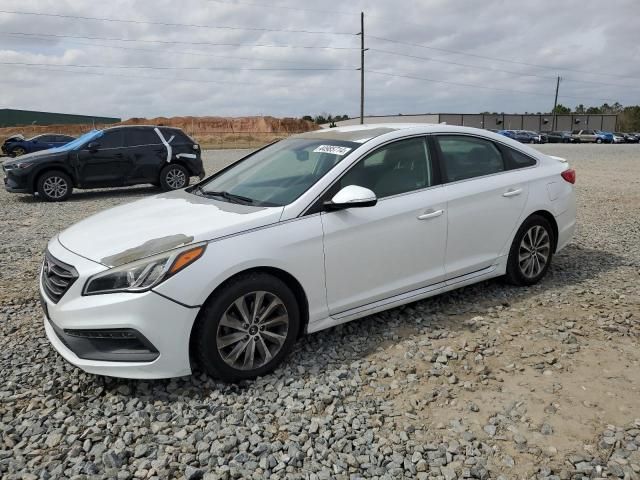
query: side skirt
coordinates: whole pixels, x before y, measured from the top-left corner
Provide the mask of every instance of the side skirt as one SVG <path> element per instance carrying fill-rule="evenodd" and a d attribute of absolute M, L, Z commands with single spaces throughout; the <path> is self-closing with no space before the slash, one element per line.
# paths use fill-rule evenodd
<path fill-rule="evenodd" d="M 408 292 L 332 315 L 324 319 L 311 323 L 307 329 L 307 333 L 312 333 L 386 310 L 427 298 L 449 291 L 492 278 L 497 277 L 504 274 L 504 269 L 497 265 L 493 265 L 484 269 L 449 280 Z"/>

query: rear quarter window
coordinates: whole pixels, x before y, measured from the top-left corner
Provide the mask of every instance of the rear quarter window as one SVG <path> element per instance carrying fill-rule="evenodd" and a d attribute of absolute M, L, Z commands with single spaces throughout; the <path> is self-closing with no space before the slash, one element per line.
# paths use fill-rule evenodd
<path fill-rule="evenodd" d="M 196 143 L 191 139 L 182 131 L 177 129 L 165 128 L 160 128 L 160 131 L 168 142 L 173 136 L 173 139 L 170 143 L 172 145 L 182 145 L 186 144 L 191 145 Z"/>
<path fill-rule="evenodd" d="M 506 166 L 508 170 L 530 167 L 536 165 L 536 160 L 532 157 L 529 156 L 517 150 L 507 147 L 502 147 L 506 151 L 505 160 Z"/>

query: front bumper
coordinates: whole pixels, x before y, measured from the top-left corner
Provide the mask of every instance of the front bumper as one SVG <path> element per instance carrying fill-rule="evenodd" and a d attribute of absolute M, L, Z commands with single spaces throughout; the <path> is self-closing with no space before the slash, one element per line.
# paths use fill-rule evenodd
<path fill-rule="evenodd" d="M 57 351 L 70 363 L 90 373 L 107 376 L 144 379 L 167 378 L 191 374 L 189 351 L 190 333 L 199 308 L 188 308 L 152 291 L 141 293 L 119 293 L 85 296 L 80 293 L 87 277 L 105 269 L 105 267 L 66 250 L 55 238 L 49 244 L 49 252 L 57 259 L 75 267 L 79 273 L 79 277 L 56 304 L 47 297 L 41 283 L 40 289 L 45 308 L 44 326 L 48 339 Z M 104 332 L 132 332 L 129 341 L 115 346 L 104 339 Z M 91 337 L 85 333 L 92 331 L 97 334 Z"/>
<path fill-rule="evenodd" d="M 4 182 L 5 190 L 12 193 L 32 193 L 32 189 L 29 188 L 29 179 L 28 175 L 20 174 L 22 175 L 16 175 L 13 170 L 7 170 L 3 168 L 4 172 Z"/>

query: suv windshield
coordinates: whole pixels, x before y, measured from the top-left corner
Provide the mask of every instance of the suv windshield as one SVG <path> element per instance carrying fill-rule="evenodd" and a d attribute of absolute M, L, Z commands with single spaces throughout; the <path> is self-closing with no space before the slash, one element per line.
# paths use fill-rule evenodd
<path fill-rule="evenodd" d="M 213 197 L 225 201 L 267 206 L 284 206 L 294 201 L 327 173 L 332 168 L 360 145 L 353 142 L 321 139 L 291 138 L 273 144 L 241 161 L 215 177 L 193 192 L 198 194 Z"/>
<path fill-rule="evenodd" d="M 76 149 L 103 135 L 102 134 L 104 133 L 100 130 L 93 130 L 86 133 L 64 145 L 50 150 L 51 151 L 56 150 L 54 151 L 72 150 Z"/>

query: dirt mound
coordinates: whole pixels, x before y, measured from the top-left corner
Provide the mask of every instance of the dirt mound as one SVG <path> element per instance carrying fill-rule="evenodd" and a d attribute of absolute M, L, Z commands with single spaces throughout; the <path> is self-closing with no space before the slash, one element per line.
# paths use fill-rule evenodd
<path fill-rule="evenodd" d="M 264 139 L 269 140 L 275 137 L 282 137 L 292 134 L 315 130 L 319 128 L 315 123 L 295 118 L 279 118 L 268 116 L 242 117 L 216 117 L 212 116 L 198 117 L 179 117 L 132 118 L 119 123 L 105 125 L 105 124 L 49 125 L 34 125 L 0 128 L 0 141 L 11 135 L 20 133 L 28 138 L 35 135 L 46 133 L 57 133 L 78 136 L 94 128 L 103 128 L 121 125 L 161 125 L 181 128 L 188 134 L 201 143 L 208 144 L 213 140 L 217 141 L 221 134 L 235 136 L 239 134 L 250 135 L 260 143 Z"/>

